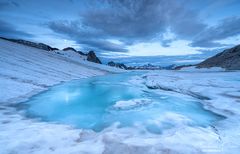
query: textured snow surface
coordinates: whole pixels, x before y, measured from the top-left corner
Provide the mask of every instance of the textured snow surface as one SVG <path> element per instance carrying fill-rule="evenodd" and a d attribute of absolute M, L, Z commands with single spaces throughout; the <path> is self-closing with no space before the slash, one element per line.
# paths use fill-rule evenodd
<path fill-rule="evenodd" d="M 226 119 L 221 121 L 214 126 L 215 131 L 219 136 L 219 144 L 214 144 L 219 146 L 219 151 L 215 151 L 222 153 L 237 153 L 240 149 L 240 122 L 239 124 L 240 118 L 240 72 L 229 72 L 221 71 L 221 69 L 217 69 L 206 69 L 202 70 L 194 69 L 178 71 L 159 71 L 148 73 L 144 75 L 140 78 L 136 78 L 138 84 L 139 82 L 150 88 L 155 89 L 157 93 L 163 91 L 167 92 L 171 92 L 188 95 L 199 99 L 206 109 L 210 110 L 221 115 L 225 115 Z M 205 137 L 206 139 L 210 136 L 206 135 Z M 142 79 L 142 82 L 138 81 Z"/>
<path fill-rule="evenodd" d="M 147 99 L 134 99 L 132 100 L 124 101 L 120 101 L 116 102 L 114 106 L 112 107 L 119 109 L 127 109 L 136 107 L 149 104 L 152 103 L 151 100 Z"/>
<path fill-rule="evenodd" d="M 8 102 L 16 101 L 16 98 L 20 98 L 27 94 L 31 94 L 35 92 L 40 90 L 44 90 L 48 87 L 53 85 L 58 84 L 63 81 L 73 80 L 74 79 L 85 78 L 98 75 L 103 75 L 109 72 L 120 72 L 121 70 L 114 68 L 85 61 L 83 59 L 80 55 L 71 51 L 47 51 L 25 46 L 0 39 L 0 81 L 0 85 L 1 89 L 0 98 L 1 98 L 0 102 Z M 64 52 L 67 54 L 58 54 Z"/>
<path fill-rule="evenodd" d="M 90 130 L 74 129 L 69 126 L 47 122 L 41 122 L 40 120 L 23 117 L 21 113 L 14 106 L 40 91 L 45 90 L 50 86 L 57 84 L 63 81 L 89 77 L 97 75 L 103 75 L 111 71 L 118 71 L 109 67 L 91 63 L 86 61 L 82 61 L 59 54 L 36 49 L 5 41 L 0 40 L 0 134 L 0 154 L 23 154 L 33 153 L 40 154 L 44 153 L 67 154 L 91 153 L 118 154 L 130 154 L 181 153 L 185 154 L 190 153 L 239 153 L 240 149 L 240 77 L 240 72 L 224 72 L 215 70 L 211 71 L 186 70 L 180 71 L 153 71 L 141 76 L 134 77 L 128 81 L 141 87 L 147 86 L 157 93 L 170 93 L 174 95 L 184 95 L 198 99 L 206 108 L 212 111 L 225 116 L 227 118 L 210 127 L 190 127 L 180 124 L 173 128 L 165 131 L 161 134 L 152 134 L 143 130 L 144 128 L 140 125 L 133 128 L 118 128 L 118 123 L 97 133 Z M 153 122 L 158 123 L 162 118 L 166 118 L 173 122 L 186 121 L 181 115 L 170 113 Z M 139 105 L 139 100 L 132 102 L 117 102 L 117 107 L 125 107 Z"/>
<path fill-rule="evenodd" d="M 61 82 L 70 80 L 89 77 L 99 75 L 103 75 L 110 72 L 121 72 L 122 70 L 85 61 L 83 57 L 76 53 L 58 54 L 64 51 L 47 51 L 38 49 L 7 41 L 0 39 L 0 154 L 11 153 L 52 153 L 50 152 L 59 153 L 85 153 L 80 149 L 86 149 L 88 152 L 93 153 L 100 150 L 96 148 L 90 149 L 85 147 L 89 145 L 87 142 L 84 144 L 78 144 L 79 135 L 82 131 L 78 130 L 74 130 L 68 127 L 59 125 L 40 123 L 30 120 L 28 120 L 18 114 L 14 107 L 10 107 L 22 101 L 25 101 L 29 97 L 41 91 L 45 90 L 50 86 L 61 83 Z"/>

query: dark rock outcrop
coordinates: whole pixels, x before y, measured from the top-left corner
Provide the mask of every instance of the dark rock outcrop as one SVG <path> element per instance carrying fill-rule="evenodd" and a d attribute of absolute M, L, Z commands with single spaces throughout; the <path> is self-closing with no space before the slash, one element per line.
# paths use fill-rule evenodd
<path fill-rule="evenodd" d="M 107 65 L 114 67 L 121 68 L 122 69 L 126 69 L 124 70 L 128 69 L 128 67 L 122 63 L 116 63 L 112 61 L 110 61 L 110 63 L 109 61 Z"/>
<path fill-rule="evenodd" d="M 60 50 L 57 48 L 52 48 L 52 50 Z"/>
<path fill-rule="evenodd" d="M 89 51 L 87 55 L 87 60 L 95 63 L 102 64 L 102 63 L 99 58 L 98 58 L 94 52 L 95 51 Z"/>
<path fill-rule="evenodd" d="M 78 50 L 75 50 L 75 49 L 71 47 L 66 47 L 68 48 L 64 48 L 63 51 L 67 51 L 71 50 L 75 52 Z"/>
<path fill-rule="evenodd" d="M 73 51 L 81 55 L 87 56 L 88 55 L 82 52 L 83 51 L 78 51 L 75 49 L 71 47 L 66 47 L 68 48 L 64 48 L 63 51 Z"/>
<path fill-rule="evenodd" d="M 239 45 L 229 49 L 227 49 L 220 53 L 210 58 L 209 58 L 202 62 L 196 65 L 198 69 L 199 68 L 205 68 L 216 67 L 220 67 L 224 68 L 228 70 L 240 70 L 240 45 Z"/>
<path fill-rule="evenodd" d="M 181 70 L 183 68 L 195 66 L 195 65 L 190 64 L 188 65 L 183 65 L 177 66 L 174 68 L 172 69 L 175 70 Z"/>
<path fill-rule="evenodd" d="M 1 37 L 2 39 L 17 43 L 32 47 L 48 51 L 60 50 L 57 48 L 52 48 L 51 46 L 41 43 L 37 43 L 33 42 L 20 39 L 10 39 Z"/>
<path fill-rule="evenodd" d="M 82 52 L 83 51 L 78 51 L 75 49 L 71 47 L 66 47 L 68 48 L 64 48 L 63 51 L 73 51 L 81 55 L 86 56 L 87 56 L 87 61 L 94 62 L 95 63 L 102 64 L 100 60 L 96 55 L 94 52 L 95 51 L 89 51 L 87 54 Z"/>

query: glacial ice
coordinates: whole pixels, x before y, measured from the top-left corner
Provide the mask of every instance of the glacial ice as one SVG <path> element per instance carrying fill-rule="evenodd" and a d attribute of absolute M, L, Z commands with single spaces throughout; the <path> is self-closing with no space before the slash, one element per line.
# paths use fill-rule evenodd
<path fill-rule="evenodd" d="M 166 112 L 157 118 L 145 121 L 151 126 L 161 126 L 164 120 L 170 121 L 175 125 L 160 132 L 152 133 L 152 129 L 140 123 L 136 123 L 130 127 L 119 127 L 119 122 L 114 122 L 109 127 L 105 127 L 102 131 L 96 132 L 90 129 L 77 128 L 73 126 L 54 121 L 46 121 L 35 118 L 31 118 L 24 116 L 24 110 L 17 110 L 21 101 L 25 101 L 28 97 L 63 81 L 67 81 L 82 78 L 86 78 L 98 75 L 102 75 L 112 71 L 112 68 L 105 68 L 101 65 L 93 64 L 83 61 L 77 61 L 65 56 L 15 44 L 1 40 L 1 53 L 0 86 L 2 90 L 0 94 L 0 154 L 19 153 L 34 153 L 38 154 L 47 153 L 92 153 L 96 154 L 103 153 L 165 153 L 223 153 L 238 154 L 240 150 L 240 103 L 239 99 L 240 79 L 239 81 L 240 72 L 206 69 L 202 70 L 196 69 L 177 71 L 152 71 L 134 75 L 125 83 L 125 86 L 134 86 L 141 91 L 151 91 L 151 94 L 162 95 L 158 98 L 165 101 L 171 98 L 181 98 L 186 102 L 194 100 L 206 109 L 225 117 L 226 118 L 203 126 L 189 125 L 189 122 L 196 121 L 188 117 L 175 112 Z M 55 93 L 62 101 L 69 102 L 73 98 L 77 97 L 80 93 L 71 91 L 71 95 L 63 95 L 63 93 Z M 134 105 L 133 111 L 138 111 L 147 107 L 151 107 L 157 102 L 153 101 L 145 106 Z M 157 88 L 150 90 L 145 86 L 154 86 Z M 110 107 L 107 111 L 119 112 Z M 202 96 L 209 99 L 201 99 L 195 96 Z M 118 101 L 116 100 L 112 102 L 112 106 Z M 124 113 L 129 111 L 129 109 L 123 111 Z M 162 87 L 166 89 L 157 89 Z"/>

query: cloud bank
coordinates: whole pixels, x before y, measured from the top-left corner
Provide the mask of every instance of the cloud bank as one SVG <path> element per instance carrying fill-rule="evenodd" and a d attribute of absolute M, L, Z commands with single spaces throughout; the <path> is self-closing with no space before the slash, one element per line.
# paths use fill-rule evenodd
<path fill-rule="evenodd" d="M 160 49 L 168 48 L 180 41 L 185 42 L 190 42 L 187 46 L 193 48 L 211 48 L 222 47 L 232 43 L 221 43 L 221 40 L 240 35 L 240 21 L 239 10 L 240 2 L 235 0 L 231 1 L 223 1 L 224 5 L 219 5 L 219 3 L 211 0 L 202 1 L 170 0 L 90 0 L 92 1 L 84 0 L 80 1 L 70 0 L 64 0 L 60 3 L 55 0 L 50 1 L 44 0 L 40 1 L 10 0 L 12 1 L 3 0 L 0 3 L 0 35 L 7 37 L 38 37 L 39 33 L 53 37 L 53 40 L 57 38 L 66 39 L 73 41 L 83 48 L 96 50 L 100 52 L 115 52 L 128 53 L 131 46 L 135 46 L 139 44 L 155 44 L 157 43 L 163 47 Z M 31 30 L 31 32 L 36 31 L 36 35 L 27 33 Z M 212 13 L 217 16 L 214 18 L 209 18 Z M 209 6 L 216 10 L 208 9 Z M 166 37 L 170 32 L 170 36 Z"/>

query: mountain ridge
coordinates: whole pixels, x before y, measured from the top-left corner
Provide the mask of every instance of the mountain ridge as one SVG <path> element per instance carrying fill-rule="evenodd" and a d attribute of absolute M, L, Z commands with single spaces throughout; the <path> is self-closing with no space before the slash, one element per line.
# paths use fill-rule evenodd
<path fill-rule="evenodd" d="M 228 49 L 226 49 L 222 52 L 219 53 L 214 56 L 211 57 L 196 65 L 196 68 L 204 68 L 219 67 L 223 68 L 227 70 L 240 70 L 240 45 L 237 45 L 232 48 Z"/>
<path fill-rule="evenodd" d="M 12 42 L 24 45 L 31 47 L 40 49 L 48 51 L 55 51 L 60 49 L 53 47 L 52 47 L 46 44 L 42 43 L 38 43 L 34 42 L 21 39 L 15 39 L 0 37 L 0 39 L 6 40 Z M 66 52 L 70 50 L 74 51 L 74 52 L 79 54 L 83 56 L 86 56 L 86 60 L 92 62 L 100 64 L 102 64 L 101 60 L 97 57 L 94 51 L 90 51 L 87 53 L 83 53 L 82 51 L 78 51 L 72 47 L 67 47 L 62 50 L 62 51 L 66 51 Z"/>

